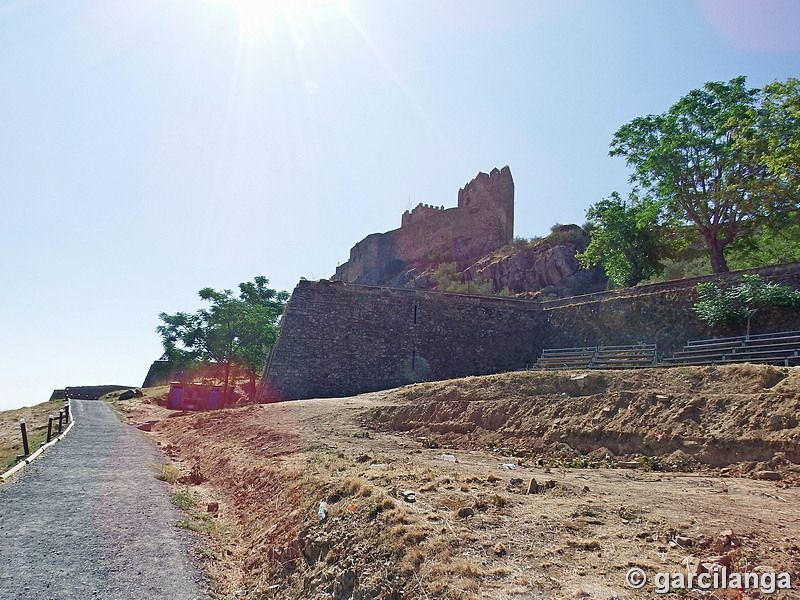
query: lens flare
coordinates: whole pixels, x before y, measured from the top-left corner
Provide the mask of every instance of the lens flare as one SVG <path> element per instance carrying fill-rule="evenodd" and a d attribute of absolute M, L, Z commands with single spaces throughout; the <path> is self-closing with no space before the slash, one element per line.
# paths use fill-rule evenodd
<path fill-rule="evenodd" d="M 271 27 L 281 18 L 285 18 L 291 21 L 295 21 L 303 18 L 314 11 L 327 5 L 335 4 L 338 0 L 214 0 L 220 3 L 231 6 L 237 13 L 240 31 L 246 34 L 253 35 Z"/>

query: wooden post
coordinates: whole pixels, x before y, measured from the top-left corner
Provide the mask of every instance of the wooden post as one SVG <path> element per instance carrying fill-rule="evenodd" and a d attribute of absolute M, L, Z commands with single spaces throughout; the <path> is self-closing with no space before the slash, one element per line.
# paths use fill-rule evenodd
<path fill-rule="evenodd" d="M 53 425 L 54 417 L 53 415 L 49 415 L 48 420 L 47 441 L 48 444 L 51 441 Z"/>
<path fill-rule="evenodd" d="M 25 419 L 20 419 L 19 424 L 20 424 L 21 432 L 23 443 L 24 455 L 26 456 L 30 454 L 30 452 L 27 434 Z"/>
<path fill-rule="evenodd" d="M 57 430 L 60 435 L 61 431 L 62 433 L 63 421 L 64 414 L 62 409 L 60 412 L 59 410 L 58 422 L 58 426 Z"/>
<path fill-rule="evenodd" d="M 66 424 L 69 424 L 71 416 L 70 413 L 70 406 L 69 402 L 66 402 L 64 408 L 65 416 L 65 420 Z"/>

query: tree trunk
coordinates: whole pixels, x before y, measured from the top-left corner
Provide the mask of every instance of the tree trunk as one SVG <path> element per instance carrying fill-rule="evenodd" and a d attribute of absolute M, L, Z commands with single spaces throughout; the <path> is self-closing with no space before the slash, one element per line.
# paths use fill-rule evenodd
<path fill-rule="evenodd" d="M 230 398 L 229 390 L 230 368 L 230 361 L 226 361 L 224 364 L 224 381 L 223 394 L 224 398 L 223 401 L 224 405 L 228 405 Z"/>
<path fill-rule="evenodd" d="M 730 271 L 726 261 L 724 254 L 725 243 L 717 238 L 715 233 L 710 232 L 702 234 L 710 255 L 712 270 L 713 273 L 725 273 Z"/>
<path fill-rule="evenodd" d="M 250 401 L 253 401 L 255 399 L 256 391 L 256 377 L 255 373 L 251 370 L 249 374 L 250 385 L 249 390 Z"/>

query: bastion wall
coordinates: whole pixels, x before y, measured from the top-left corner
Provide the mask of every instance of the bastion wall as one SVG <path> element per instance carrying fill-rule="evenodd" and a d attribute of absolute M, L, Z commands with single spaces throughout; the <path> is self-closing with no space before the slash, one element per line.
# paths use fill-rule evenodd
<path fill-rule="evenodd" d="M 703 281 L 733 281 L 745 273 L 757 273 L 766 279 L 800 288 L 800 262 L 784 265 L 650 285 L 544 302 L 359 285 L 328 281 L 301 281 L 294 291 L 284 313 L 279 338 L 266 367 L 259 394 L 261 401 L 318 397 L 340 397 L 418 382 L 523 369 L 535 363 L 543 348 L 648 343 L 657 343 L 660 351 L 670 355 L 688 340 L 730 334 L 708 328 L 690 310 L 696 299 L 696 283 Z M 753 333 L 800 329 L 800 310 L 778 309 L 758 313 L 753 322 Z"/>

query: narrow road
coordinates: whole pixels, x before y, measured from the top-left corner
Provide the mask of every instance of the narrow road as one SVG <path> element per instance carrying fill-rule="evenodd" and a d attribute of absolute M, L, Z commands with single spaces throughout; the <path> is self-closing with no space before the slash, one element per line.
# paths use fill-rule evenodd
<path fill-rule="evenodd" d="M 69 435 L 26 468 L 15 480 L 0 487 L 0 600 L 194 600 L 208 597 L 201 591 L 202 574 L 192 557 L 192 549 L 200 544 L 191 534 L 174 526 L 184 515 L 170 503 L 168 490 L 155 477 L 154 463 L 163 462 L 158 452 L 139 431 L 123 424 L 109 405 L 101 401 L 71 400 L 71 407 L 76 423 Z"/>

